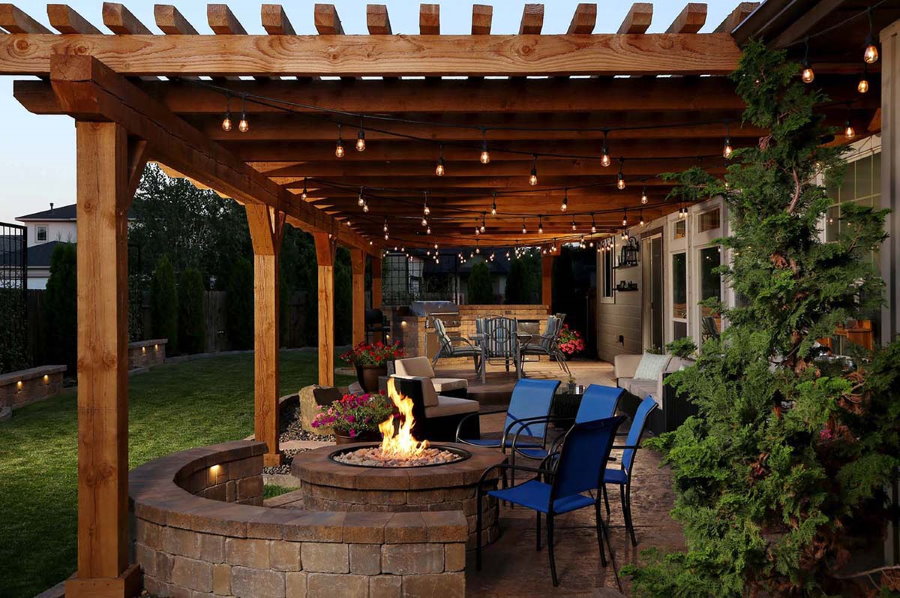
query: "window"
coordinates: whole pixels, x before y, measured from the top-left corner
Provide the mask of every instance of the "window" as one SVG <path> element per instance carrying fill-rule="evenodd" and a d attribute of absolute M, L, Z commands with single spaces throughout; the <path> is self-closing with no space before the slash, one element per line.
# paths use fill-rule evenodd
<path fill-rule="evenodd" d="M 878 208 L 880 201 L 880 166 L 881 153 L 877 153 L 849 163 L 840 187 L 831 181 L 828 186 L 828 193 L 833 200 L 833 204 L 826 213 L 825 234 L 825 242 L 834 242 L 845 229 L 846 224 L 841 222 L 841 206 L 852 202 L 859 205 Z"/>
<path fill-rule="evenodd" d="M 687 335 L 687 319 L 688 315 L 687 304 L 687 254 L 683 252 L 672 254 L 672 307 L 673 327 L 672 332 L 674 341 Z"/>
<path fill-rule="evenodd" d="M 721 251 L 719 246 L 711 246 L 699 250 L 700 294 L 700 300 L 715 299 L 721 301 L 722 297 L 721 275 L 715 270 L 721 266 Z M 700 309 L 701 323 L 701 330 L 704 336 L 709 336 L 713 328 L 717 332 L 721 332 L 721 316 L 713 312 L 711 308 L 702 305 Z"/>
<path fill-rule="evenodd" d="M 673 240 L 682 239 L 686 237 L 686 220 L 680 219 L 675 221 L 672 228 L 673 232 Z"/>
<path fill-rule="evenodd" d="M 702 233 L 717 229 L 720 227 L 720 208 L 715 208 L 715 209 L 704 212 L 698 215 L 697 219 L 698 223 L 698 232 Z"/>
<path fill-rule="evenodd" d="M 36 242 L 46 242 L 48 239 L 48 230 L 47 226 L 36 226 Z"/>
<path fill-rule="evenodd" d="M 614 246 L 604 248 L 606 249 L 600 252 L 602 280 L 602 298 L 606 299 L 610 299 L 614 297 L 614 271 L 613 267 L 614 257 Z"/>

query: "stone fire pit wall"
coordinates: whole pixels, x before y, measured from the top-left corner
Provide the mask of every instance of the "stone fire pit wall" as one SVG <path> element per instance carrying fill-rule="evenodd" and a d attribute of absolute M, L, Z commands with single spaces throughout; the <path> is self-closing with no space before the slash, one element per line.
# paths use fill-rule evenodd
<path fill-rule="evenodd" d="M 460 511 L 400 513 L 307 511 L 261 507 L 263 442 L 238 441 L 175 453 L 139 467 L 129 475 L 136 523 L 135 560 L 143 568 L 145 589 L 158 596 L 224 596 L 266 598 L 334 596 L 377 597 L 423 596 L 464 597 L 467 521 Z"/>

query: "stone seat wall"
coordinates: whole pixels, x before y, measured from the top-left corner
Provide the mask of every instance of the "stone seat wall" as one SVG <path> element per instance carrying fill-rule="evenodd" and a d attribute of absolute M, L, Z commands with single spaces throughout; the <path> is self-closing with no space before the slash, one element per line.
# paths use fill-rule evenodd
<path fill-rule="evenodd" d="M 466 593 L 464 576 L 467 521 L 460 511 L 393 513 L 307 511 L 262 507 L 262 457 L 266 445 L 251 441 L 239 441 L 179 452 L 146 464 L 130 473 L 130 488 L 136 522 L 135 561 L 143 568 L 145 588 L 154 595 L 199 597 L 222 596 L 265 598 L 340 596 L 369 597 L 431 596 L 462 597 Z"/>
<path fill-rule="evenodd" d="M 24 370 L 10 372 L 0 375 L 0 412 L 18 408 L 56 395 L 63 389 L 63 375 L 67 369 L 65 365 L 48 365 Z"/>

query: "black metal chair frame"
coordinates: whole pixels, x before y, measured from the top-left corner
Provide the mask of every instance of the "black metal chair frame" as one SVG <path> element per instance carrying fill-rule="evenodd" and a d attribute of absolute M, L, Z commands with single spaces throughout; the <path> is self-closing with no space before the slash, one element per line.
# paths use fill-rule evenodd
<path fill-rule="evenodd" d="M 486 380 L 486 363 L 504 362 L 508 373 L 511 360 L 514 364 L 518 378 L 522 378 L 521 352 L 517 335 L 517 321 L 511 318 L 503 317 L 493 317 L 483 319 L 482 330 L 476 336 L 479 342 L 479 346 L 482 352 L 482 358 L 481 379 L 483 384 Z M 497 326 L 498 322 L 503 324 Z"/>
<path fill-rule="evenodd" d="M 484 364 L 482 359 L 483 355 L 481 350 L 466 339 L 461 337 L 457 338 L 451 338 L 446 331 L 443 322 L 438 318 L 433 318 L 433 324 L 441 346 L 432 360 L 432 367 L 434 367 L 440 358 L 459 357 L 473 357 L 475 372 L 483 376 Z M 459 347 L 452 346 L 454 341 L 462 342 L 465 346 Z"/>
<path fill-rule="evenodd" d="M 532 337 L 531 341 L 525 343 L 520 346 L 520 361 L 522 365 L 523 376 L 524 374 L 524 365 L 527 361 L 526 355 L 546 355 L 556 360 L 557 364 L 567 375 L 571 375 L 565 358 L 558 346 L 558 339 L 564 324 L 565 315 L 554 315 L 548 317 L 548 330 L 543 334 Z M 555 326 L 555 329 L 551 331 L 550 326 L 552 322 Z M 538 339 L 538 342 L 530 342 Z"/>

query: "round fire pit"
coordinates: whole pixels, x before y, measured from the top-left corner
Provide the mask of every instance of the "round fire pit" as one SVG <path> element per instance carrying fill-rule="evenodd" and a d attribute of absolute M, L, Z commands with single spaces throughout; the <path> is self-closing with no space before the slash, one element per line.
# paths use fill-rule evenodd
<path fill-rule="evenodd" d="M 335 458 L 360 450 L 376 447 L 373 443 L 346 444 L 336 451 L 334 447 L 325 447 L 299 454 L 293 459 L 292 474 L 301 480 L 301 491 L 306 509 L 316 511 L 351 511 L 396 512 L 461 510 L 467 518 L 469 530 L 468 546 L 473 549 L 475 544 L 476 505 L 475 490 L 483 471 L 506 461 L 506 456 L 496 450 L 451 443 L 435 444 L 431 447 L 449 452 L 461 458 L 452 462 L 414 466 L 371 466 L 344 463 Z M 490 497 L 483 497 L 483 544 L 492 542 L 498 537 L 497 501 Z M 496 488 L 501 472 L 494 468 L 484 488 Z"/>
<path fill-rule="evenodd" d="M 340 464 L 361 467 L 402 468 L 431 467 L 449 464 L 470 458 L 471 454 L 468 450 L 440 444 L 431 444 L 423 451 L 421 455 L 410 459 L 395 459 L 383 457 L 380 453 L 380 444 L 375 443 L 359 448 L 343 448 L 335 451 L 328 455 L 330 459 Z"/>

